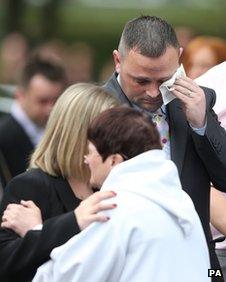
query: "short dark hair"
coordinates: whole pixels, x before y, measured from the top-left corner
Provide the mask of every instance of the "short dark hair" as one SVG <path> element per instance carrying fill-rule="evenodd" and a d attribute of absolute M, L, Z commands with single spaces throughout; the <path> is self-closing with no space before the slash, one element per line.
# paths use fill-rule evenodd
<path fill-rule="evenodd" d="M 102 158 L 104 162 L 109 155 L 119 153 L 125 159 L 129 159 L 134 157 L 137 155 L 149 150 L 156 149 L 161 149 L 159 133 L 147 115 L 142 112 L 139 112 L 134 109 L 123 106 L 112 108 L 103 112 L 96 118 L 94 120 L 89 127 L 88 132 L 88 140 L 94 144 Z"/>
<path fill-rule="evenodd" d="M 158 57 L 164 54 L 167 47 L 171 46 L 175 48 L 179 48 L 179 43 L 175 32 L 171 25 L 164 20 L 155 16 L 141 16 L 126 23 L 120 40 L 119 47 L 119 52 L 124 56 L 127 50 L 136 49 L 141 53 L 139 54 L 149 57 Z"/>
<path fill-rule="evenodd" d="M 66 79 L 66 74 L 64 69 L 63 66 L 57 63 L 50 60 L 44 59 L 38 56 L 34 56 L 30 57 L 25 65 L 21 75 L 20 83 L 22 87 L 27 87 L 31 80 L 34 76 L 39 74 L 43 76 L 49 80 L 55 82 L 59 82 L 63 84 L 64 85 L 66 85 L 67 80 Z"/>

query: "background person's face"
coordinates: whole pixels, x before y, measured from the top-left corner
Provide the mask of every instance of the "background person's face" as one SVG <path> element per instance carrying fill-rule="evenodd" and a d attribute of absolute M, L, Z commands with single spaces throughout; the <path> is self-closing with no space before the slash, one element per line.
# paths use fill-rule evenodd
<path fill-rule="evenodd" d="M 55 103 L 57 99 L 63 91 L 63 87 L 62 83 L 56 82 L 51 81 L 41 75 L 35 75 L 31 80 L 28 86 L 19 97 L 19 101 L 22 107 L 28 116 L 33 122 L 39 126 L 44 127 L 46 124 L 51 110 Z"/>
<path fill-rule="evenodd" d="M 194 79 L 198 77 L 203 74 L 211 68 L 217 64 L 217 59 L 214 53 L 211 49 L 207 47 L 203 47 L 192 54 L 190 61 L 190 67 L 188 71 L 187 72 L 188 77 L 189 77 L 192 79 Z"/>
<path fill-rule="evenodd" d="M 153 58 L 147 57 L 142 55 L 137 51 L 132 50 L 128 51 L 125 57 L 121 58 L 119 51 L 114 51 L 113 56 L 114 54 L 115 67 L 116 71 L 120 74 L 120 80 L 121 86 L 124 92 L 129 99 L 137 104 L 141 107 L 153 112 L 160 108 L 163 102 L 161 94 L 159 90 L 159 86 L 165 81 L 171 78 L 176 71 L 179 66 L 179 58 L 180 54 L 179 50 L 172 47 L 168 47 L 165 53 L 161 56 L 157 58 Z"/>
<path fill-rule="evenodd" d="M 88 164 L 90 171 L 91 175 L 90 178 L 90 184 L 94 187 L 101 188 L 102 185 L 104 181 L 110 172 L 112 168 L 112 166 L 111 161 L 109 157 L 103 162 L 101 155 L 98 152 L 95 146 L 90 142 L 88 144 L 88 153 L 85 157 L 85 163 Z"/>

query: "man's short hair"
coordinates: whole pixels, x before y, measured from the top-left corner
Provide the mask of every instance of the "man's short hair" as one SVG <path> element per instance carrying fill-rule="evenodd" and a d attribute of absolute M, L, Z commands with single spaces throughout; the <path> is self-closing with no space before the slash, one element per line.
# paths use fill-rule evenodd
<path fill-rule="evenodd" d="M 34 57 L 30 57 L 25 65 L 21 75 L 20 82 L 21 86 L 25 87 L 26 88 L 29 84 L 32 78 L 36 75 L 41 75 L 47 79 L 53 82 L 58 82 L 64 84 L 66 84 L 66 74 L 64 69 L 63 66 L 57 63 L 50 60 L 44 59 L 38 56 L 32 56 Z"/>
<path fill-rule="evenodd" d="M 105 161 L 107 157 L 113 154 L 119 154 L 126 160 L 134 157 L 146 151 L 154 149 L 162 149 L 160 142 L 159 133 L 147 115 L 142 112 L 140 112 L 128 107 L 121 106 L 110 109 L 103 112 L 96 118 L 94 120 L 89 127 L 88 132 L 88 140 L 94 144 L 97 150 L 102 157 L 103 161 Z"/>
<path fill-rule="evenodd" d="M 149 57 L 159 57 L 165 53 L 167 47 L 171 46 L 175 48 L 179 48 L 179 43 L 175 32 L 171 25 L 162 19 L 155 16 L 141 16 L 126 23 L 120 41 L 118 49 L 121 55 L 124 56 L 128 50 L 134 49 L 138 51 L 142 55 Z"/>

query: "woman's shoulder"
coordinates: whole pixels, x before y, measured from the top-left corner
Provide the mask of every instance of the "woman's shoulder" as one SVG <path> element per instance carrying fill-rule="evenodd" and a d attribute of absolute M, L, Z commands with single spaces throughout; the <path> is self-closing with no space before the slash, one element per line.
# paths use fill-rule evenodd
<path fill-rule="evenodd" d="M 49 174 L 38 168 L 32 168 L 14 177 L 9 183 L 9 184 L 20 183 L 24 183 L 24 184 L 32 182 L 34 184 L 35 182 L 40 183 L 42 183 L 51 179 L 53 177 L 49 175 Z"/>
<path fill-rule="evenodd" d="M 51 184 L 53 177 L 45 172 L 38 168 L 33 168 L 35 169 L 30 169 L 23 173 L 18 175 L 11 180 L 7 185 L 5 189 L 5 193 L 13 193 L 14 195 L 29 196 L 39 193 L 38 194 L 43 197 L 43 193 L 48 194 L 51 188 Z"/>
<path fill-rule="evenodd" d="M 31 169 L 15 177 L 9 182 L 5 188 L 3 198 L 1 204 L 0 211 L 4 211 L 8 204 L 13 203 L 17 203 L 19 204 L 21 200 L 31 200 L 40 207 L 49 201 L 51 197 L 52 193 L 52 188 L 50 179 L 52 178 L 51 176 L 41 170 L 37 168 L 38 169 Z"/>

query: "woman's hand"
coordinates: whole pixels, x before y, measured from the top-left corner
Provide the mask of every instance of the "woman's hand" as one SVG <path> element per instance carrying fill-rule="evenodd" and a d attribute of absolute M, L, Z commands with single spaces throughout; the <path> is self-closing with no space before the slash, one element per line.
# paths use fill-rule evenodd
<path fill-rule="evenodd" d="M 8 228 L 12 230 L 22 237 L 24 237 L 27 232 L 32 229 L 36 226 L 40 224 L 42 224 L 42 220 L 41 213 L 40 209 L 35 205 L 33 201 L 24 201 L 22 200 L 20 204 L 9 204 L 3 214 L 2 219 L 1 227 L 4 228 Z"/>
<path fill-rule="evenodd" d="M 100 222 L 106 222 L 110 218 L 98 212 L 111 209 L 116 208 L 116 204 L 102 202 L 103 200 L 111 198 L 116 196 L 116 193 L 112 191 L 98 191 L 90 196 L 86 199 L 81 202 L 80 204 L 74 211 L 77 221 L 78 224 L 81 230 L 85 229 L 86 227 L 92 223 L 97 221 Z"/>

